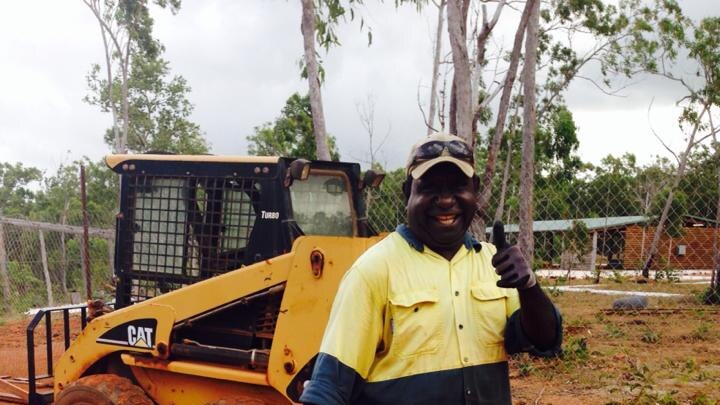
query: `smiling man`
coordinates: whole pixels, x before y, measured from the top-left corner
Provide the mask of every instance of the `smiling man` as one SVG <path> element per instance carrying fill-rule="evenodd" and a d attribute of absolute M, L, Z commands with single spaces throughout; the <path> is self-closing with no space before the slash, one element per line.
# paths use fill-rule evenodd
<path fill-rule="evenodd" d="M 507 355 L 524 351 L 539 356 L 553 356 L 559 352 L 562 338 L 561 316 L 536 282 L 535 277 L 518 248 L 507 244 L 502 223 L 494 226 L 494 245 L 476 241 L 467 231 L 475 214 L 478 179 L 475 174 L 472 150 L 460 137 L 435 133 L 412 147 L 407 166 L 407 179 L 402 188 L 406 197 L 407 222 L 360 257 L 343 279 L 335 300 L 311 380 L 307 384 L 301 399 L 306 404 L 511 404 Z"/>

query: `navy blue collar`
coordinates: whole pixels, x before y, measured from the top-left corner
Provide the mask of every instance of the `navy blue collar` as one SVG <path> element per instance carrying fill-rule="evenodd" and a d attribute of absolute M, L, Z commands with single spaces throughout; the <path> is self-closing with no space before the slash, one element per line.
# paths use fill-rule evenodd
<path fill-rule="evenodd" d="M 396 232 L 402 236 L 406 240 L 410 246 L 419 252 L 424 252 L 424 246 L 422 242 L 418 240 L 406 224 L 401 224 L 396 227 Z M 475 239 L 469 232 L 466 232 L 464 236 L 464 245 L 468 250 L 473 249 L 477 252 L 481 251 L 482 246 L 480 242 Z"/>

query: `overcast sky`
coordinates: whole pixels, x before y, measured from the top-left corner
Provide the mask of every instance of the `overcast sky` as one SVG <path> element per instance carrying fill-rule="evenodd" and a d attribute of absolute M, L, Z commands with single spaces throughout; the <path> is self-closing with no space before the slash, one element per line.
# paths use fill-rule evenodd
<path fill-rule="evenodd" d="M 253 128 L 276 117 L 291 93 L 307 91 L 307 83 L 299 78 L 298 62 L 302 55 L 299 1 L 269 0 L 248 1 L 185 0 L 179 13 L 173 16 L 168 10 L 153 10 L 156 37 L 167 47 L 165 55 L 174 74 L 184 75 L 193 90 L 189 97 L 196 108 L 191 119 L 200 125 L 215 154 L 246 154 L 246 136 L 253 133 Z M 18 162 L 52 172 L 61 164 L 86 156 L 96 160 L 109 152 L 101 137 L 111 123 L 111 116 L 81 101 L 88 92 L 85 77 L 92 63 L 102 62 L 103 52 L 97 23 L 82 1 L 41 1 L 0 2 L 0 162 Z M 434 7 L 419 14 L 412 6 L 396 10 L 390 1 L 380 5 L 373 4 L 361 10 L 373 32 L 373 45 L 368 47 L 367 37 L 356 22 L 345 24 L 339 31 L 342 46 L 321 53 L 327 76 L 322 92 L 328 131 L 336 137 L 343 160 L 367 160 L 368 143 L 355 106 L 371 95 L 375 98 L 375 125 L 378 138 L 390 133 L 377 158 L 390 169 L 403 165 L 410 144 L 426 133 L 417 103 L 419 85 L 422 102 L 426 102 L 431 73 L 431 39 L 436 19 Z M 641 162 L 649 162 L 655 154 L 667 155 L 651 133 L 650 125 L 677 150 L 683 145 L 676 123 L 678 111 L 672 102 L 681 96 L 681 89 L 667 81 L 643 77 L 617 97 L 603 95 L 587 82 L 576 81 L 565 97 L 579 128 L 581 159 L 597 163 L 605 154 L 635 153 Z M 694 18 L 720 12 L 719 1 L 679 0 Z M 506 13 L 494 40 L 509 42 L 514 32 L 512 12 Z M 654 97 L 653 109 L 648 116 L 648 106 Z"/>

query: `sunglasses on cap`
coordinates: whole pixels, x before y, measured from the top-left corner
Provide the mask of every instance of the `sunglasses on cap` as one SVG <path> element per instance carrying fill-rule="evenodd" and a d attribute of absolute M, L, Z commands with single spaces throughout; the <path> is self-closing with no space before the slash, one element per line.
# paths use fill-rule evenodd
<path fill-rule="evenodd" d="M 432 159 L 441 156 L 445 150 L 453 157 L 470 162 L 474 161 L 473 153 L 467 144 L 463 142 L 455 140 L 449 141 L 430 141 L 419 146 L 415 153 L 413 161 Z"/>

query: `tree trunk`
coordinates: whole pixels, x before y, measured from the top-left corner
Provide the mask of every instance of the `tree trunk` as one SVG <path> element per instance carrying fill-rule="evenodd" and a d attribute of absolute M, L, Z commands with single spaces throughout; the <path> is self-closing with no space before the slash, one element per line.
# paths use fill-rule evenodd
<path fill-rule="evenodd" d="M 5 248 L 4 231 L 2 222 L 0 222 L 0 281 L 2 285 L 3 296 L 4 300 L 3 301 L 4 307 L 6 312 L 9 312 L 11 307 L 11 291 L 9 275 L 7 263 L 8 263 L 7 256 L 7 252 Z M 0 210 L 0 216 L 2 213 L 1 208 Z"/>
<path fill-rule="evenodd" d="M 507 191 L 507 187 L 509 179 L 510 170 L 512 154 L 512 143 L 510 139 L 511 138 L 507 138 L 507 154 L 503 174 L 500 197 L 496 209 L 494 217 L 494 221 L 502 220 L 505 202 Z"/>
<path fill-rule="evenodd" d="M 441 0 L 441 1 L 438 7 L 438 14 L 437 27 L 434 47 L 433 60 L 433 72 L 432 76 L 430 97 L 427 128 L 427 134 L 429 135 L 436 131 L 434 126 L 435 118 L 437 114 L 437 95 L 438 91 L 437 88 L 439 76 L 439 65 L 442 41 L 442 34 L 444 19 L 444 10 L 446 2 L 445 0 Z"/>
<path fill-rule="evenodd" d="M 112 239 L 109 240 L 107 240 L 108 256 L 108 267 L 109 279 L 113 280 L 112 279 L 115 275 L 114 259 L 115 257 L 115 241 Z"/>
<path fill-rule="evenodd" d="M 720 246 L 718 246 L 720 237 L 719 227 L 720 221 L 720 191 L 719 193 L 716 208 L 715 225 L 713 235 L 713 244 L 714 264 L 711 282 L 711 292 L 715 301 L 716 302 L 720 302 Z M 715 162 L 720 162 L 720 147 L 716 145 L 716 148 L 719 148 L 718 153 L 716 153 L 717 158 Z M 720 190 L 720 166 L 718 169 L 718 190 Z"/>
<path fill-rule="evenodd" d="M 471 75 L 466 38 L 466 22 L 465 3 L 461 0 L 449 0 L 447 6 L 448 32 L 450 40 L 454 70 L 453 89 L 451 100 L 451 115 L 453 100 L 456 104 L 454 117 L 456 121 L 456 135 L 462 138 L 474 149 L 474 137 L 471 130 L 472 113 L 471 96 Z M 451 132 L 452 130 L 452 114 L 451 116 Z"/>
<path fill-rule="evenodd" d="M 707 105 L 698 117 L 688 141 L 685 151 L 680 156 L 677 171 L 670 186 L 669 192 L 653 237 L 649 250 L 648 257 L 642 269 L 642 276 L 649 279 L 649 271 L 657 255 L 659 242 L 664 230 L 664 225 L 667 220 L 674 197 L 674 193 L 683 177 L 689 155 L 695 145 L 695 138 L 700 127 L 702 118 L 707 110 Z"/>
<path fill-rule="evenodd" d="M 473 104 L 472 133 L 477 133 L 477 127 L 483 112 L 487 107 L 491 101 L 499 92 L 500 88 L 482 99 L 479 96 L 479 90 L 482 84 L 482 72 L 487 63 L 485 56 L 487 47 L 487 43 L 494 28 L 498 22 L 503 9 L 506 4 L 506 0 L 500 0 L 490 21 L 487 18 L 487 9 L 486 4 L 481 4 L 482 20 L 480 31 L 476 39 L 476 57 L 472 75 L 473 76 L 471 98 Z"/>
<path fill-rule="evenodd" d="M 309 95 L 311 107 L 313 124 L 313 130 L 316 143 L 316 155 L 318 160 L 330 161 L 331 159 L 326 137 L 325 122 L 321 94 L 319 72 L 319 67 L 316 56 L 315 45 L 315 31 L 316 33 L 314 0 L 301 0 L 302 4 L 302 12 L 301 29 L 303 37 L 304 49 L 304 55 L 309 85 Z"/>
<path fill-rule="evenodd" d="M 520 178 L 520 190 L 519 225 L 518 246 L 525 256 L 528 263 L 532 266 L 534 255 L 533 224 L 534 151 L 534 138 L 536 127 L 535 79 L 539 29 L 539 11 L 540 1 L 536 0 L 533 4 L 528 16 L 527 29 L 527 35 L 525 43 L 525 59 L 523 71 L 523 92 L 524 96 L 523 107 L 523 129 L 522 158 Z"/>
<path fill-rule="evenodd" d="M 512 206 L 509 206 L 505 217 L 504 223 L 508 224 L 512 223 L 514 214 L 512 210 Z M 517 186 L 513 186 L 510 195 L 514 195 L 515 194 L 517 190 Z"/>
<path fill-rule="evenodd" d="M 453 78 L 450 91 L 451 91 L 449 103 L 449 111 L 448 115 L 449 123 L 448 122 L 449 129 L 449 133 L 453 134 L 457 134 L 457 111 L 456 78 L 454 74 Z"/>
<path fill-rule="evenodd" d="M 104 12 L 100 8 L 100 1 L 96 0 L 82 0 L 85 4 L 93 13 L 99 24 L 105 51 L 105 69 L 107 73 L 108 88 L 107 88 L 110 112 L 112 113 L 113 123 L 113 143 L 115 153 L 127 153 L 127 135 L 129 127 L 127 124 L 129 115 L 129 107 L 127 103 L 127 75 L 130 46 L 130 40 L 128 39 L 125 52 L 124 53 L 118 41 L 117 33 L 113 33 L 111 28 L 103 19 Z M 108 41 L 108 35 L 112 42 L 120 60 L 120 66 L 123 73 L 123 80 L 121 84 L 123 101 L 122 102 L 123 131 L 121 134 L 118 124 L 118 112 L 113 101 L 112 94 L 113 81 L 112 66 L 112 52 L 110 52 Z"/>
<path fill-rule="evenodd" d="M 597 255 L 597 250 L 598 232 L 596 231 L 592 233 L 592 247 L 590 259 L 590 264 L 589 269 L 591 273 L 595 271 L 596 275 L 595 284 L 599 284 L 601 276 L 601 273 L 599 269 L 598 270 L 596 265 Z"/>
<path fill-rule="evenodd" d="M 476 39 L 477 62 L 478 66 L 484 66 L 487 61 L 485 60 L 486 46 L 491 33 L 498 21 L 503 8 L 506 4 L 506 0 L 501 0 L 498 5 L 491 21 L 487 21 L 486 6 L 484 3 L 482 6 L 483 20 L 481 29 Z"/>
<path fill-rule="evenodd" d="M 66 245 L 65 232 L 60 232 L 60 252 L 61 254 L 60 271 L 61 286 L 63 294 L 67 295 L 68 292 L 67 287 L 67 249 Z M 61 225 L 66 225 L 67 219 L 67 213 L 69 209 L 69 198 L 66 196 L 62 214 L 61 215 Z"/>
<path fill-rule="evenodd" d="M 115 151 L 119 153 L 119 149 L 121 145 L 120 133 L 118 123 L 118 112 L 116 106 L 112 101 L 113 87 L 112 65 L 111 54 L 109 50 L 109 46 L 106 32 L 102 24 L 100 24 L 101 33 L 104 47 L 107 78 L 107 89 L 109 100 L 109 106 L 111 111 L 113 123 L 112 129 L 113 133 L 113 138 L 115 147 Z"/>
<path fill-rule="evenodd" d="M 40 251 L 44 277 L 46 286 L 47 302 L 48 306 L 54 306 L 54 300 L 52 290 L 52 284 L 49 272 L 49 269 L 47 255 L 45 240 L 43 231 L 39 230 Z"/>
<path fill-rule="evenodd" d="M 128 149 L 129 119 L 129 93 L 128 95 L 130 60 L 130 41 L 128 40 L 126 45 L 124 59 L 121 58 L 122 62 L 122 73 L 121 96 L 123 123 L 122 132 L 118 146 L 118 153 L 122 154 L 127 153 Z"/>
<path fill-rule="evenodd" d="M 442 87 L 440 90 L 439 104 L 438 113 L 438 120 L 440 128 L 440 132 L 445 132 L 446 128 L 447 114 L 446 116 L 447 105 L 446 107 L 447 97 L 446 98 L 447 90 L 447 78 L 449 71 L 447 67 L 443 75 L 443 82 Z"/>
<path fill-rule="evenodd" d="M 80 181 L 81 203 L 83 222 L 82 230 L 83 229 L 81 250 L 82 264 L 84 287 L 87 299 L 92 300 L 92 286 L 90 261 L 89 240 L 89 223 L 87 207 L 86 179 L 85 174 L 84 165 L 80 165 Z"/>
<path fill-rule="evenodd" d="M 537 0 L 528 0 L 523 11 L 520 22 L 516 31 L 508 69 L 505 79 L 492 139 L 488 147 L 488 153 L 478 199 L 475 221 L 480 222 L 480 227 L 484 229 L 484 222 L 489 218 L 486 213 L 492 189 L 492 182 L 494 175 L 497 157 L 502 139 L 513 87 L 517 73 L 524 34 L 526 29 L 531 8 Z"/>
<path fill-rule="evenodd" d="M 716 160 L 716 164 L 718 164 L 717 175 L 718 197 L 716 205 L 715 225 L 713 235 L 713 267 L 711 280 L 710 295 L 708 298 L 708 302 L 720 303 L 720 228 L 719 230 L 720 224 L 720 145 L 717 140 L 717 136 L 713 136 Z M 712 119 L 710 122 L 710 128 L 713 133 L 715 132 L 715 127 Z"/>

